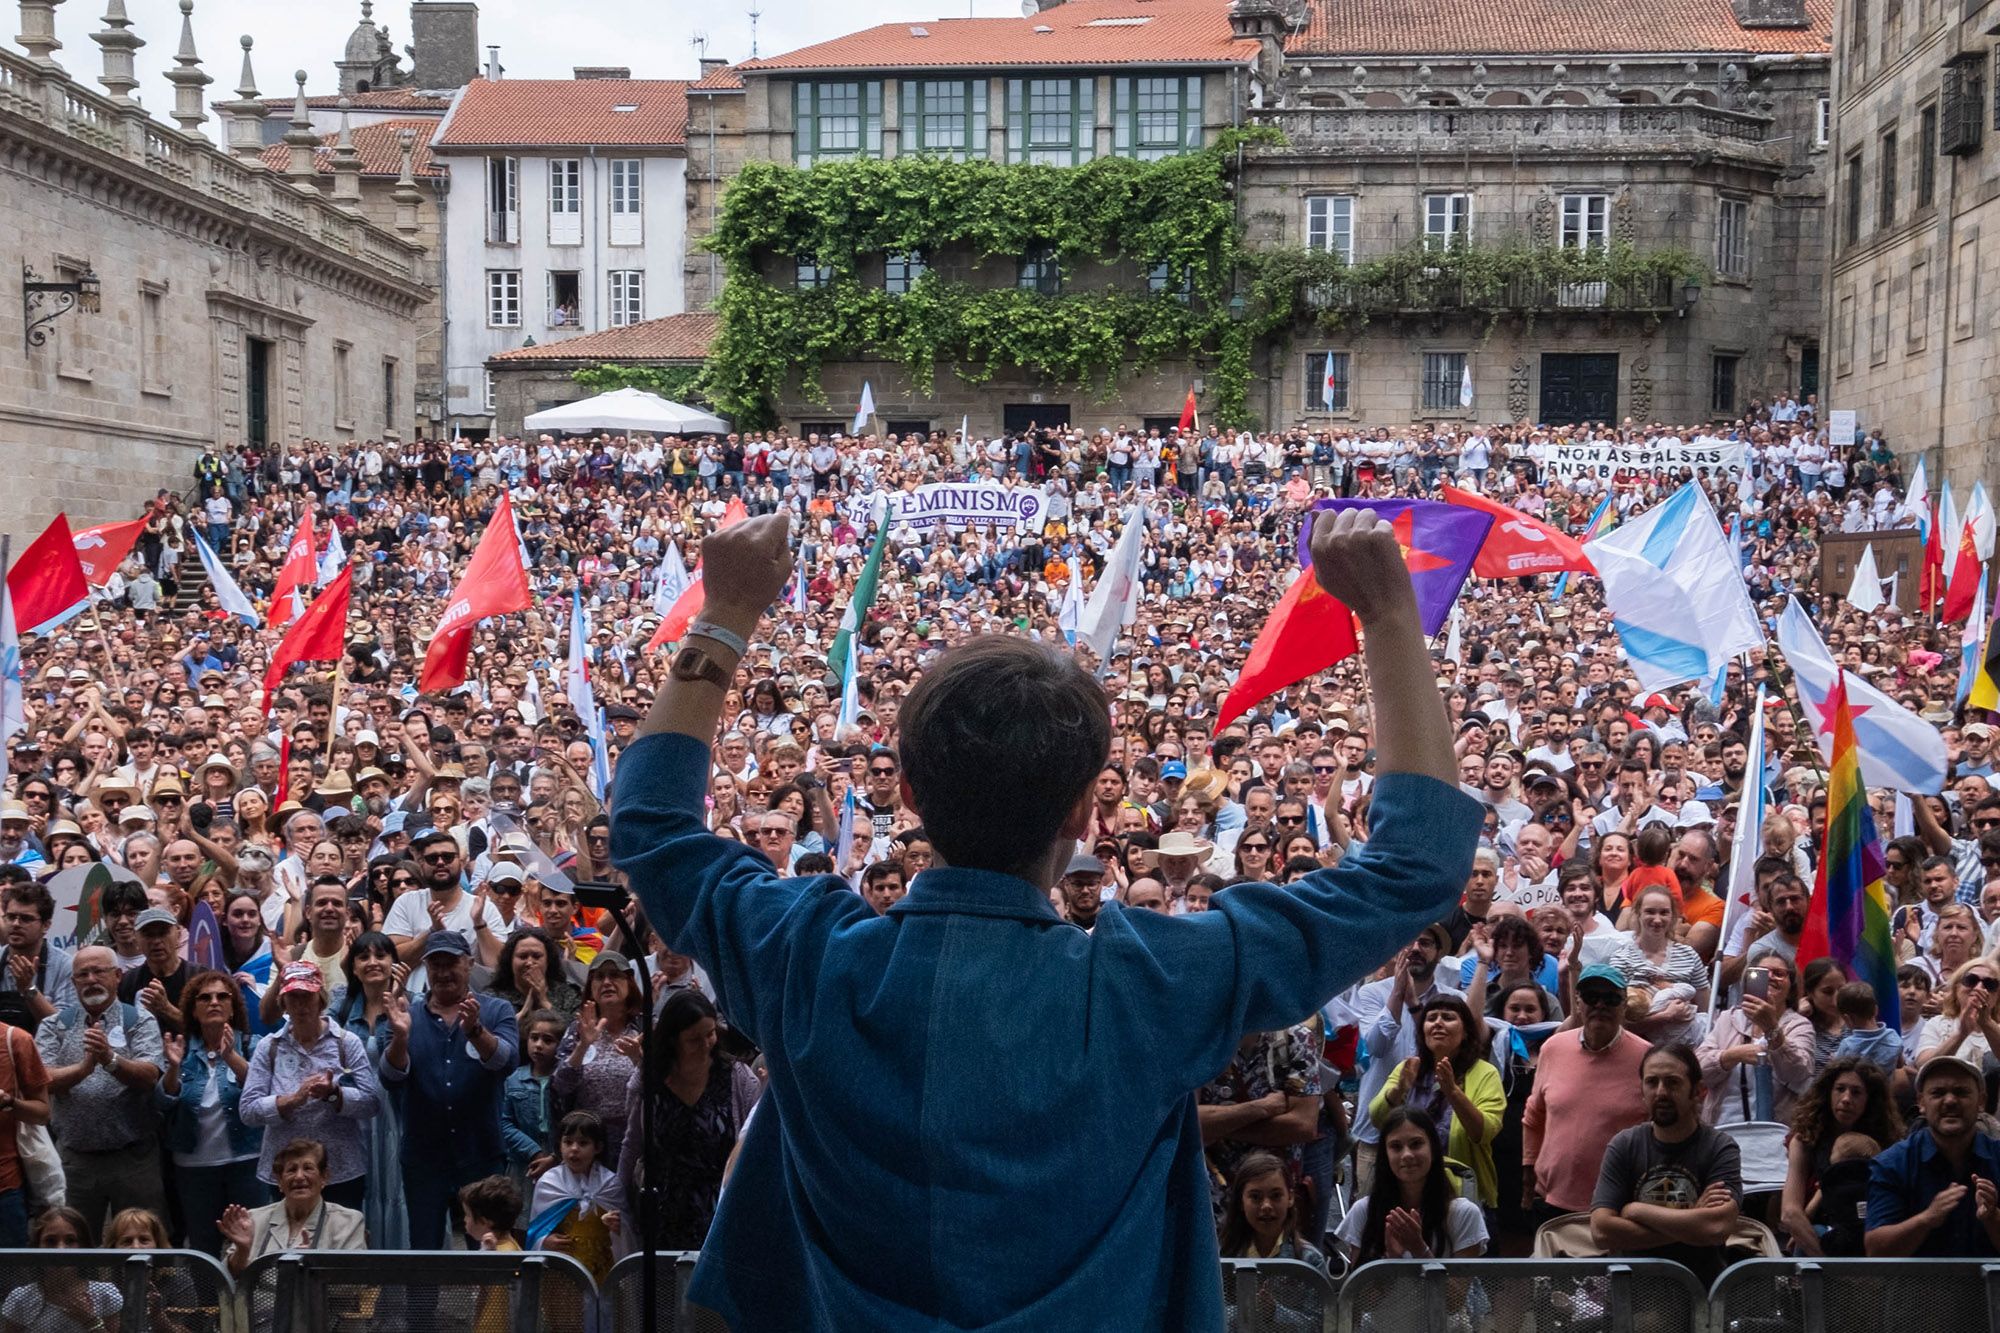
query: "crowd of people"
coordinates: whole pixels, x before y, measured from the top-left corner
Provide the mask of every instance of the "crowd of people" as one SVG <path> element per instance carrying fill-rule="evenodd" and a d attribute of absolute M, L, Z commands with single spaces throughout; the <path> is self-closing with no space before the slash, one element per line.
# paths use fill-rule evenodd
<path fill-rule="evenodd" d="M 0 1246 L 179 1243 L 243 1265 L 281 1248 L 559 1248 L 600 1275 L 638 1245 L 699 1249 L 766 1075 L 694 960 L 578 901 L 577 883 L 619 880 L 609 853 L 617 764 L 668 669 L 652 637 L 669 547 L 690 567 L 730 507 L 793 513 L 802 591 L 774 609 L 733 678 L 707 790 L 708 825 L 794 875 L 839 875 L 878 912 L 890 912 L 934 856 L 902 781 L 897 709 L 940 651 L 986 633 L 1065 642 L 1060 609 L 1073 579 L 1090 586 L 1126 524 L 1146 517 L 1139 612 L 1099 670 L 1115 722 L 1091 825 L 1049 897 L 1084 932 L 1111 910 L 1198 914 L 1240 882 L 1289 883 L 1350 856 L 1368 840 L 1375 724 L 1359 657 L 1281 692 L 1219 730 L 1217 708 L 1294 569 L 1301 516 L 1319 496 L 1432 496 L 1452 481 L 1579 535 L 1605 500 L 1627 517 L 1691 483 L 1739 527 L 1751 597 L 1766 617 L 1801 599 L 1838 657 L 1943 731 L 1951 781 L 1885 849 L 1902 950 L 1900 1032 L 1873 1018 L 1879 998 L 1826 959 L 1798 961 L 1826 781 L 1774 650 L 1731 672 L 1718 703 L 1701 687 L 1648 695 L 1631 679 L 1594 578 L 1473 580 L 1463 593 L 1463 653 L 1433 655 L 1466 790 L 1487 808 L 1462 904 L 1412 940 L 1380 940 L 1383 970 L 1294 1027 L 1250 1035 L 1197 1096 L 1223 1253 L 1341 1266 L 1381 1258 L 1527 1254 L 1539 1230 L 1575 1252 L 1664 1255 L 1712 1273 L 1768 1225 L 1797 1254 L 2000 1254 L 2000 1124 L 1991 1120 L 2000 1032 L 2000 824 L 1991 726 L 1955 709 L 1958 633 L 1887 605 L 1864 617 L 1820 583 L 1822 533 L 1908 526 L 1899 459 L 1878 434 L 1834 448 L 1812 402 L 1778 394 L 1729 425 L 1236 432 L 1058 428 L 979 438 L 746 432 L 722 438 L 235 445 L 203 455 L 189 496 L 158 495 L 136 547 L 81 617 L 23 646 L 26 728 L 11 738 L 0 837 Z M 345 659 L 293 671 L 264 712 L 260 688 L 279 630 L 225 613 L 190 551 L 197 530 L 261 605 L 305 516 L 343 543 L 355 588 Z M 844 728 L 829 655 L 870 547 L 868 495 L 970 477 L 1043 494 L 1039 527 L 892 528 L 876 599 L 856 631 L 858 720 Z M 464 687 L 432 695 L 416 687 L 427 638 L 504 492 L 517 513 L 535 606 L 478 626 Z M 1553 464 L 1575 442 L 1640 446 L 1703 436 L 1742 445 L 1743 470 L 1576 476 Z M 582 651 L 603 716 L 611 787 L 564 689 L 572 595 L 595 627 Z M 1783 1188 L 1746 1205 L 1736 1127 L 1785 1123 Z M 1758 904 L 1727 940 L 1718 882 L 1739 839 L 1755 840 Z M 198 904 L 218 923 L 221 967 L 195 966 Z M 1771 793 L 1762 829 L 1733 827 L 1746 781 Z M 1746 752 L 1756 686 L 1772 686 L 1765 754 Z M 651 1006 L 660 1085 L 645 1087 L 638 1032 Z"/>

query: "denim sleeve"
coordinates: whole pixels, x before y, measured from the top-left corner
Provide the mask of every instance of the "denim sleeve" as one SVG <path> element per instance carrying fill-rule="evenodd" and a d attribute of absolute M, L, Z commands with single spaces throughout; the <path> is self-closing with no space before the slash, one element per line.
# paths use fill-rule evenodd
<path fill-rule="evenodd" d="M 1144 956 L 1118 972 L 1119 1008 L 1176 1018 L 1157 1054 L 1159 1071 L 1186 1086 L 1198 1085 L 1229 1063 L 1241 1034 L 1295 1024 L 1365 975 L 1457 904 L 1468 875 L 1482 817 L 1481 805 L 1453 786 L 1423 776 L 1391 773 L 1375 784 L 1370 839 L 1356 854 L 1287 886 L 1236 884 L 1215 895 L 1208 913 L 1178 918 L 1131 911 L 1109 914 L 1106 946 L 1133 943 Z"/>
<path fill-rule="evenodd" d="M 674 950 L 700 961 L 716 986 L 718 1007 L 759 1046 L 786 988 L 793 946 L 801 938 L 823 938 L 841 918 L 873 915 L 858 894 L 828 891 L 832 878 L 782 878 L 766 859 L 743 844 L 712 835 L 704 822 L 710 748 L 688 736 L 666 734 L 643 737 L 621 755 L 616 784 L 612 837 L 613 863 L 626 874 L 649 919 Z"/>

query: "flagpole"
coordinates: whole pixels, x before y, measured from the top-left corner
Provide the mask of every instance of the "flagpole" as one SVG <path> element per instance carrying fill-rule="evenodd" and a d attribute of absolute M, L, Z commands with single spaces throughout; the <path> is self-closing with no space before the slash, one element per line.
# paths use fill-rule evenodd
<path fill-rule="evenodd" d="M 119 677 L 101 615 L 98 614 L 97 608 L 93 607 L 91 613 L 96 624 L 99 641 L 107 663 L 107 682 L 114 687 L 119 684 Z"/>
<path fill-rule="evenodd" d="M 10 614 L 9 604 L 11 599 L 7 587 L 7 578 L 11 565 L 11 535 L 0 534 L 0 615 Z M 0 726 L 4 726 L 8 691 L 11 687 L 7 672 L 0 668 Z M 22 696 L 21 705 L 24 727 L 26 719 L 25 694 L 26 683 L 25 672 L 17 659 L 16 667 L 22 676 Z M 10 768 L 14 743 L 11 734 L 0 738 L 4 741 Z M 17 652 L 19 635 L 17 626 L 16 636 Z"/>
<path fill-rule="evenodd" d="M 339 730 L 339 707 L 344 684 L 344 669 L 345 649 L 337 659 L 332 685 L 327 744 L 329 755 Z"/>

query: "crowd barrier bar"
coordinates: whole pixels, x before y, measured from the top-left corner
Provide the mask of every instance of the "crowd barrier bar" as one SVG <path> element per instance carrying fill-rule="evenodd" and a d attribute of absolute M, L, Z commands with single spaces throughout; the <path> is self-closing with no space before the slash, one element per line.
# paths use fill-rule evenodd
<path fill-rule="evenodd" d="M 1682 1265 L 1660 1259 L 1517 1259 L 1376 1261 L 1356 1269 L 1339 1285 L 1337 1333 L 1451 1333 L 1466 1330 L 1533 1328 L 1543 1333 L 1570 1329 L 1576 1333 L 1708 1333 L 1708 1294 L 1694 1274 Z"/>

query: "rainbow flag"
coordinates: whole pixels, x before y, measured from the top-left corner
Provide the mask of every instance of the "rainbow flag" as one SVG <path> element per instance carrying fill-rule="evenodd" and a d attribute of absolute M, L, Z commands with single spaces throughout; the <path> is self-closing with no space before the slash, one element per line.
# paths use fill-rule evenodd
<path fill-rule="evenodd" d="M 1900 1027 L 1896 964 L 1883 853 L 1863 783 L 1844 671 L 1837 676 L 1828 699 L 1833 726 L 1833 748 L 1828 780 L 1828 803 L 1817 882 L 1797 954 L 1800 969 L 1818 957 L 1831 956 L 1852 980 L 1864 981 L 1874 988 L 1880 1020 L 1893 1031 Z"/>
<path fill-rule="evenodd" d="M 1582 534 L 1576 539 L 1580 545 L 1605 535 L 1616 526 L 1616 517 L 1612 510 L 1612 493 L 1607 491 Z M 1551 601 L 1559 600 L 1565 593 L 1570 571 L 1565 571 L 1559 577 L 1552 592 Z"/>

